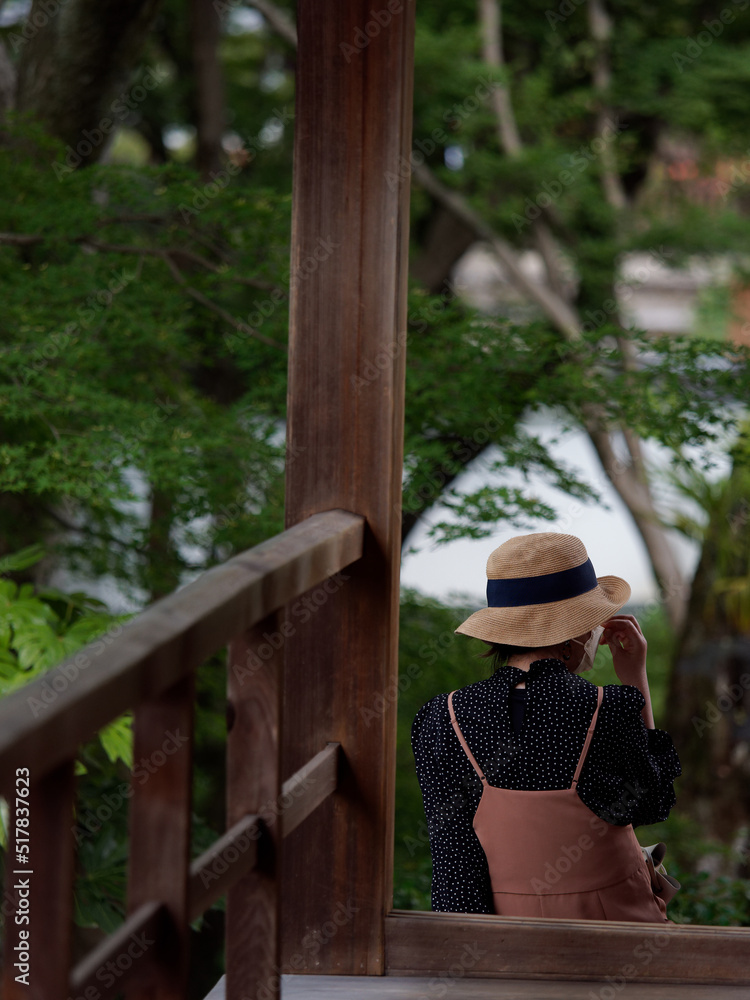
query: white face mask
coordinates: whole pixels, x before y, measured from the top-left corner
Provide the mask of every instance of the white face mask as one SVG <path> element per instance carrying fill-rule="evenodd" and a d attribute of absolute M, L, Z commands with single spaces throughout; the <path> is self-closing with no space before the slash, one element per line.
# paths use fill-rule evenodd
<path fill-rule="evenodd" d="M 584 645 L 577 639 L 570 640 L 584 646 L 584 652 L 579 665 L 575 670 L 575 673 L 579 673 L 586 672 L 592 669 L 596 653 L 599 645 L 599 641 L 604 631 L 604 626 L 598 626 L 593 629 L 590 637 Z"/>

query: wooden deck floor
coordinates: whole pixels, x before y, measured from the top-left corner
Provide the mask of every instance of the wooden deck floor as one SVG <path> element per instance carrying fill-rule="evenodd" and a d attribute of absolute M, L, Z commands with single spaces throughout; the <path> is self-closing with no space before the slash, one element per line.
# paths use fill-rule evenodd
<path fill-rule="evenodd" d="M 351 976 L 283 975 L 281 1000 L 391 1000 L 423 1000 L 427 998 L 459 1000 L 606 1000 L 610 997 L 623 995 L 627 985 L 627 1000 L 748 1000 L 750 987 L 676 984 L 622 983 L 583 981 L 553 981 L 467 978 L 453 980 L 390 976 L 377 977 Z M 205 1000 L 225 1000 L 223 977 Z"/>

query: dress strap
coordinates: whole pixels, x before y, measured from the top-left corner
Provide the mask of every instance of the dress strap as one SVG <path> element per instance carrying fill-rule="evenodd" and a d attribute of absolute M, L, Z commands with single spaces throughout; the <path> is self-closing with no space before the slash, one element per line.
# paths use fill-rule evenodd
<path fill-rule="evenodd" d="M 451 722 L 460 743 L 465 753 L 483 783 L 486 779 L 468 746 L 459 726 L 456 719 L 453 707 L 453 695 L 456 691 L 452 691 L 448 697 L 448 708 Z"/>
<path fill-rule="evenodd" d="M 573 788 L 577 785 L 581 770 L 587 754 L 596 724 L 600 707 L 603 699 L 603 687 L 598 687 L 597 705 L 589 726 L 585 741 L 578 762 L 572 782 L 570 787 Z"/>

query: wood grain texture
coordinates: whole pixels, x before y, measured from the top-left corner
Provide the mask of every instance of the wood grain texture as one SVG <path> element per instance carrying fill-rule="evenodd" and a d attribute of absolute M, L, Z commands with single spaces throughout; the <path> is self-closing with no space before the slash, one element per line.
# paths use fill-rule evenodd
<path fill-rule="evenodd" d="M 328 740 L 342 743 L 339 787 L 316 811 L 314 820 L 294 830 L 283 842 L 283 898 L 294 902 L 284 909 L 282 951 L 284 970 L 358 974 L 383 972 L 383 915 L 391 906 L 394 781 L 404 372 L 414 5 L 406 2 L 370 28 L 372 4 L 360 0 L 341 0 L 325 17 L 315 0 L 300 0 L 297 6 L 298 35 L 290 311 L 290 367 L 288 401 L 287 525 L 334 505 L 363 514 L 368 521 L 363 558 L 339 577 L 343 585 L 333 594 L 308 593 L 311 613 L 286 645 L 282 773 L 289 777 Z M 366 721 L 360 713 L 363 708 L 376 710 Z"/>
<path fill-rule="evenodd" d="M 519 919 L 487 915 L 394 911 L 386 919 L 386 958 L 388 975 L 438 976 L 456 965 L 464 968 L 464 977 L 491 977 L 567 979 L 605 979 L 606 975 L 622 977 L 628 983 L 660 981 L 678 983 L 737 985 L 750 986 L 750 929 L 704 926 L 643 924 L 614 921 Z"/>
<path fill-rule="evenodd" d="M 194 676 L 192 672 L 158 698 L 139 706 L 134 715 L 133 768 L 131 779 L 132 797 L 130 801 L 127 910 L 130 915 L 145 904 L 155 901 L 164 905 L 171 920 L 171 934 L 164 934 L 144 949 L 157 966 L 158 974 L 149 985 L 125 991 L 129 1000 L 183 1000 L 187 984 L 189 935 L 188 920 L 188 879 L 190 855 L 194 690 Z"/>
<path fill-rule="evenodd" d="M 69 996 L 75 998 L 95 995 L 101 1000 L 119 996 L 124 988 L 147 982 L 155 970 L 156 952 L 154 948 L 158 939 L 163 935 L 169 936 L 171 919 L 165 906 L 154 901 L 140 907 L 126 918 L 122 925 L 75 966 L 70 977 Z M 132 964 L 128 964 L 127 959 L 132 959 Z M 142 950 L 142 955 L 136 956 Z"/>
<path fill-rule="evenodd" d="M 227 744 L 227 825 L 231 826 L 250 813 L 260 817 L 256 867 L 232 885 L 227 895 L 226 942 L 227 1000 L 245 1000 L 250 997 L 268 1000 L 278 996 L 279 941 L 278 936 L 278 847 L 281 831 L 280 816 L 283 811 L 279 762 L 279 736 L 282 659 L 285 615 L 274 613 L 230 643 L 228 661 L 229 730 Z"/>
<path fill-rule="evenodd" d="M 281 1000 L 395 1000 L 424 1000 L 429 997 L 444 1000 L 611 1000 L 613 995 L 628 1000 L 746 1000 L 747 989 L 735 986 L 702 986 L 628 983 L 626 992 L 604 979 L 596 982 L 586 981 L 547 982 L 524 980 L 471 979 L 449 978 L 438 980 L 413 977 L 337 976 L 283 975 Z M 224 983 L 222 978 L 204 1000 L 225 1000 Z"/>
<path fill-rule="evenodd" d="M 363 519 L 344 510 L 328 510 L 206 572 L 194 582 L 152 605 L 125 626 L 116 626 L 44 676 L 4 699 L 0 705 L 0 789 L 11 787 L 16 766 L 29 766 L 37 778 L 76 754 L 79 745 L 122 712 L 164 692 L 234 636 L 359 558 L 362 551 Z"/>
<path fill-rule="evenodd" d="M 257 841 L 260 835 L 260 823 L 258 815 L 248 815 L 236 823 L 219 838 L 202 854 L 191 863 L 189 883 L 189 921 L 193 921 L 229 890 L 232 884 L 252 870 L 257 860 Z"/>
<path fill-rule="evenodd" d="M 64 996 L 67 988 L 71 957 L 72 895 L 74 868 L 73 831 L 74 763 L 72 759 L 36 781 L 32 770 L 29 796 L 10 797 L 9 832 L 3 906 L 5 928 L 3 974 L 3 997 L 7 1000 L 47 1000 L 51 997 Z M 29 863 L 19 862 L 17 853 L 19 846 L 29 846 L 29 851 L 21 854 Z M 18 841 L 15 837 L 16 823 L 23 820 Z M 24 947 L 28 947 L 28 964 L 22 961 Z M 28 985 L 15 978 L 25 974 Z"/>
<path fill-rule="evenodd" d="M 282 787 L 282 801 L 285 806 L 281 819 L 281 829 L 283 838 L 288 835 L 310 816 L 327 797 L 335 791 L 338 783 L 338 770 L 340 743 L 329 743 L 327 747 L 285 781 Z"/>
<path fill-rule="evenodd" d="M 193 921 L 229 890 L 236 881 L 250 872 L 257 862 L 257 842 L 261 834 L 260 816 L 252 814 L 244 817 L 236 823 L 206 851 L 191 863 L 189 889 L 189 921 Z M 280 836 L 285 836 L 311 815 L 322 801 L 336 789 L 339 744 L 331 743 L 283 784 L 280 794 Z"/>

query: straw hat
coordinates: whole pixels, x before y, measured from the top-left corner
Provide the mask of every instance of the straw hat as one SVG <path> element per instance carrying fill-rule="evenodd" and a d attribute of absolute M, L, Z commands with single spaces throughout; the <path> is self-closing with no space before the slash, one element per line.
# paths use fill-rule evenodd
<path fill-rule="evenodd" d="M 488 607 L 475 612 L 455 630 L 488 642 L 537 648 L 554 644 L 583 634 L 615 614 L 629 599 L 631 591 L 628 583 L 616 576 L 597 577 L 583 543 L 575 536 L 550 531 L 513 537 L 491 552 L 487 564 L 487 589 Z"/>

